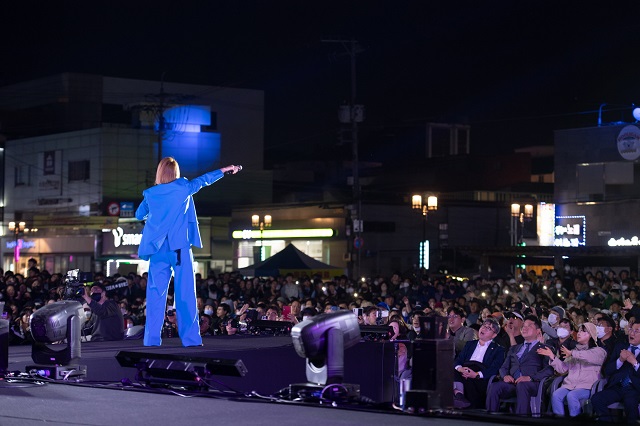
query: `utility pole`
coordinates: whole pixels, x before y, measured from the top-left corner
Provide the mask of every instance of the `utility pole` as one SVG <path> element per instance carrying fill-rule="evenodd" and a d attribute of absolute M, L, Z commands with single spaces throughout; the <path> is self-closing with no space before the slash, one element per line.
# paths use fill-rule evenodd
<path fill-rule="evenodd" d="M 361 51 L 357 42 L 353 37 L 349 40 L 322 40 L 322 42 L 335 43 L 341 43 L 350 58 L 351 95 L 348 110 L 343 107 L 340 108 L 339 117 L 340 122 L 344 124 L 350 124 L 350 128 L 352 148 L 352 195 L 353 201 L 350 217 L 352 238 L 348 238 L 348 252 L 350 253 L 349 272 L 350 278 L 358 279 L 360 272 L 360 267 L 363 225 L 362 216 L 361 189 L 359 177 L 358 123 L 363 121 L 364 117 L 364 106 L 356 104 L 357 88 L 356 59 L 356 55 Z"/>
<path fill-rule="evenodd" d="M 162 159 L 162 144 L 165 132 L 165 119 L 164 115 L 165 107 L 165 97 L 166 95 L 164 91 L 164 79 L 166 72 L 163 72 L 161 76 L 161 81 L 159 97 L 159 106 L 158 129 L 157 134 L 158 156 L 158 165 Z"/>
<path fill-rule="evenodd" d="M 159 93 L 149 94 L 145 95 L 147 99 L 153 100 L 152 101 L 143 103 L 140 107 L 143 111 L 151 112 L 157 118 L 158 124 L 156 141 L 158 150 L 157 155 L 158 164 L 163 157 L 163 143 L 166 139 L 170 128 L 167 124 L 165 116 L 165 111 L 177 105 L 183 104 L 187 100 L 194 98 L 194 95 L 174 94 L 165 92 L 164 87 L 164 83 L 166 72 L 162 72 Z"/>

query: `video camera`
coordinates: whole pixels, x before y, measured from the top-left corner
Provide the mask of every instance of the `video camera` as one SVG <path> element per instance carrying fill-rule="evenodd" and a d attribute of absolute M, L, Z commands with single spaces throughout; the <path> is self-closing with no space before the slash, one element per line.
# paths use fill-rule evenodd
<path fill-rule="evenodd" d="M 82 297 L 85 293 L 85 287 L 90 286 L 93 282 L 93 274 L 89 272 L 82 272 L 78 269 L 73 270 L 69 270 L 66 275 L 64 282 L 65 286 L 63 295 L 63 299 L 68 300 L 75 300 Z"/>

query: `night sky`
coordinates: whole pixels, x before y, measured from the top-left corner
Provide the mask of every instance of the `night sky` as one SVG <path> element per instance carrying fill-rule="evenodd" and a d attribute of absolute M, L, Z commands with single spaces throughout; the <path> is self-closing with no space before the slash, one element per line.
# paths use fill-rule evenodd
<path fill-rule="evenodd" d="M 69 2 L 12 2 L 0 12 L 0 85 L 67 71 L 156 80 L 165 72 L 167 81 L 252 88 L 265 90 L 267 160 L 272 162 L 285 152 L 304 155 L 319 149 L 330 152 L 336 143 L 337 107 L 350 97 L 349 60 L 340 44 L 323 43 L 322 39 L 357 39 L 362 49 L 357 58 L 358 102 L 366 106 L 366 120 L 363 124 L 362 156 L 366 161 L 369 139 L 388 128 L 412 126 L 426 121 L 470 123 L 474 152 L 499 152 L 534 144 L 552 144 L 554 129 L 596 125 L 599 104 L 611 104 L 604 121 L 631 120 L 630 109 L 622 112 L 616 105 L 640 104 L 640 1 L 583 2 L 571 1 L 376 1 L 216 1 L 89 1 Z"/>

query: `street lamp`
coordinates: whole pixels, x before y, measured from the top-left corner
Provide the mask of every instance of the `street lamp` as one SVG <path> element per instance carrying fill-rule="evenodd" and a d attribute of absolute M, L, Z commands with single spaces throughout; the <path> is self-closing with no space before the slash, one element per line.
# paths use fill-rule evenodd
<path fill-rule="evenodd" d="M 428 214 L 429 211 L 436 211 L 438 208 L 438 198 L 434 195 L 426 195 L 414 194 L 411 199 L 412 209 L 421 214 L 423 218 L 422 225 L 422 239 L 419 245 L 419 268 L 429 269 L 429 253 L 428 242 L 426 239 L 426 226 Z M 426 203 L 422 202 L 426 196 Z"/>
<path fill-rule="evenodd" d="M 260 230 L 260 260 L 262 261 L 266 259 L 266 255 L 263 244 L 263 232 L 265 228 L 270 228 L 272 224 L 272 215 L 265 215 L 261 218 L 259 214 L 255 214 L 251 216 L 252 222 L 252 227 Z"/>
<path fill-rule="evenodd" d="M 28 228 L 26 228 L 26 223 L 22 221 L 18 222 L 11 221 L 8 225 L 9 230 L 14 233 L 14 262 L 16 271 L 17 271 L 17 267 L 20 257 L 21 240 L 19 240 L 19 235 L 24 232 L 28 232 Z"/>

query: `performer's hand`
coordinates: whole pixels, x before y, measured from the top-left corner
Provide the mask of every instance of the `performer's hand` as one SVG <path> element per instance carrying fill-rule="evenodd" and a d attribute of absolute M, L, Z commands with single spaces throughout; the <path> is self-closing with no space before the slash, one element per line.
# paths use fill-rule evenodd
<path fill-rule="evenodd" d="M 231 174 L 235 174 L 239 172 L 242 168 L 241 166 L 231 165 L 219 169 L 224 173 L 231 172 Z"/>

